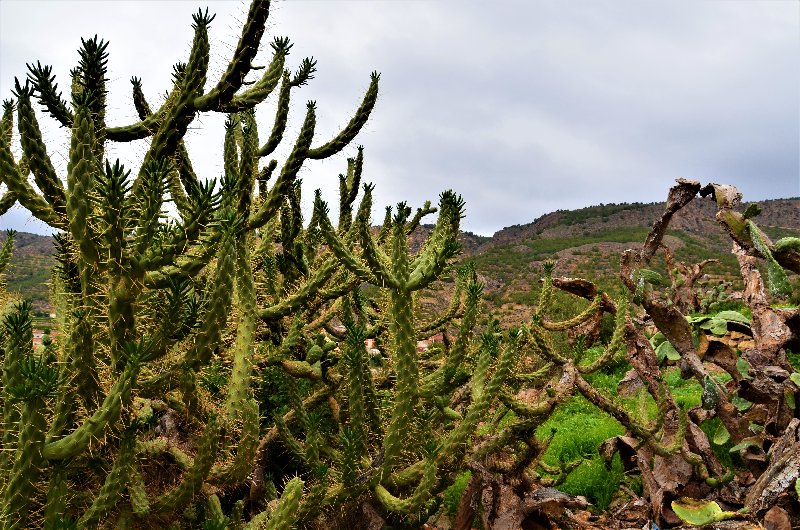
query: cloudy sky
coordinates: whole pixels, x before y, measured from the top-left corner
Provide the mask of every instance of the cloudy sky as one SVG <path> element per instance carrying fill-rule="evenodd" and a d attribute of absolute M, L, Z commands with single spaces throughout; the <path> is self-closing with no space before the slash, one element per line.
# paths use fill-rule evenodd
<path fill-rule="evenodd" d="M 748 200 L 800 196 L 800 1 L 627 0 L 548 0 L 517 2 L 308 0 L 273 3 L 265 45 L 271 37 L 286 35 L 295 43 L 287 64 L 294 69 L 306 55 L 318 59 L 316 79 L 295 93 L 287 145 L 292 142 L 302 119 L 305 99 L 318 101 L 317 145 L 337 132 L 358 105 L 373 69 L 381 72 L 381 95 L 372 117 L 356 142 L 366 145 L 365 178 L 376 184 L 376 219 L 382 218 L 383 206 L 405 200 L 416 206 L 450 188 L 462 194 L 468 204 L 464 228 L 487 236 L 505 226 L 526 223 L 549 211 L 609 202 L 662 200 L 673 180 L 680 177 L 735 184 Z M 140 76 L 152 106 L 159 104 L 170 85 L 171 64 L 188 59 L 192 35 L 191 14 L 201 5 L 218 14 L 211 28 L 212 62 L 209 86 L 218 79 L 235 44 L 248 7 L 245 2 L 0 0 L 0 98 L 10 98 L 14 77 L 26 75 L 25 62 L 52 64 L 62 89 L 69 86 L 68 70 L 76 64 L 79 39 L 97 34 L 109 41 L 110 124 L 119 125 L 135 121 L 129 77 Z M 198 172 L 209 179 L 221 175 L 222 117 L 202 115 L 186 138 Z M 336 203 L 338 178 L 355 146 L 333 160 L 309 163 L 302 173 L 308 205 L 314 188 L 322 188 L 330 203 Z M 56 167 L 65 173 L 67 141 L 64 131 L 52 126 L 45 131 Z M 46 229 L 17 207 L 0 219 L 0 226 L 40 232 Z M 110 152 L 135 169 L 147 146 L 139 143 Z M 257 114 L 263 136 L 270 129 L 274 102 L 269 100 Z M 262 52 L 258 64 L 267 64 L 270 54 Z"/>

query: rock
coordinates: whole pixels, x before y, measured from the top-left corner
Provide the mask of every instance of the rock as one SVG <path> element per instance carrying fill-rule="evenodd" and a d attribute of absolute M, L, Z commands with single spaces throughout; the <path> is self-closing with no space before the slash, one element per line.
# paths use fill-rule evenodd
<path fill-rule="evenodd" d="M 791 522 L 788 513 L 782 508 L 778 506 L 774 506 L 767 511 L 763 520 L 763 524 L 766 530 L 792 530 Z"/>

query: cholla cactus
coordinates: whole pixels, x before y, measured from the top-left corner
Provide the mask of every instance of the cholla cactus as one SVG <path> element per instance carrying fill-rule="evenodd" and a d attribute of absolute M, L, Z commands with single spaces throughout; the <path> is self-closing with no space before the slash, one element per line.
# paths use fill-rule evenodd
<path fill-rule="evenodd" d="M 259 310 L 252 266 L 257 241 L 271 241 L 275 226 L 287 227 L 299 188 L 297 174 L 306 161 L 331 157 L 349 144 L 367 120 L 377 98 L 379 76 L 374 73 L 363 101 L 350 122 L 331 141 L 313 147 L 316 107 L 309 101 L 299 137 L 271 187 L 267 181 L 278 162 L 272 159 L 260 168 L 283 139 L 292 94 L 313 77 L 316 62 L 305 58 L 294 74 L 284 67 L 292 45 L 285 37 L 271 42 L 272 58 L 260 77 L 247 83 L 266 25 L 270 2 L 255 0 L 250 7 L 239 42 L 220 81 L 206 89 L 209 54 L 208 28 L 215 17 L 201 11 L 193 16 L 194 38 L 188 62 L 176 65 L 173 86 L 160 108 L 153 110 L 144 99 L 140 79 L 132 78 L 133 98 L 141 121 L 118 128 L 106 125 L 106 43 L 96 38 L 82 41 L 79 65 L 74 69 L 69 101 L 62 99 L 49 66 L 31 65 L 28 81 L 16 83 L 15 102 L 5 101 L 0 138 L 0 181 L 8 188 L 0 200 L 0 212 L 16 201 L 49 226 L 60 231 L 54 286 L 61 335 L 43 359 L 34 358 L 30 351 L 30 323 L 23 305 L 5 317 L 3 391 L 3 460 L 0 469 L 0 493 L 4 500 L 0 528 L 91 526 L 117 521 L 123 527 L 142 527 L 177 519 L 187 506 L 201 505 L 209 487 L 233 489 L 250 474 L 260 434 L 260 412 L 250 389 L 258 321 L 286 315 L 321 292 L 336 270 L 301 269 L 295 277 L 284 272 L 286 286 L 275 291 L 268 308 Z M 223 154 L 225 173 L 219 184 L 197 177 L 182 140 L 191 122 L 201 112 L 225 112 L 228 116 Z M 62 125 L 72 130 L 66 176 L 58 175 L 48 155 L 33 108 L 34 97 Z M 137 174 L 133 175 L 120 163 L 105 160 L 107 142 L 128 142 L 147 138 L 150 144 Z M 216 357 L 233 366 L 223 399 L 210 399 L 196 384 L 203 369 Z M 298 480 L 287 485 L 280 507 L 261 517 L 269 527 L 286 528 L 296 517 L 303 484 Z M 278 108 L 270 135 L 262 145 L 256 126 L 254 107 L 277 90 Z M 154 490 L 153 466 L 167 466 L 175 481 L 166 491 Z M 11 149 L 14 108 L 23 152 L 22 160 L 14 160 Z M 237 317 L 232 344 L 223 342 L 231 315 Z M 177 205 L 178 218 L 166 218 L 163 205 L 170 199 Z M 289 292 L 303 277 L 309 278 L 305 295 Z M 2 264 L 11 246 L 10 236 L 0 254 Z M 32 483 L 49 484 L 49 491 L 38 493 Z M 299 246 L 289 250 L 302 263 Z M 98 456 L 114 465 L 95 465 Z M 32 519 L 30 514 L 44 514 L 44 521 Z"/>
<path fill-rule="evenodd" d="M 479 422 L 487 418 L 488 412 L 514 361 L 516 350 L 512 345 L 502 350 L 491 333 L 478 343 L 472 339 L 482 290 L 471 267 L 459 272 L 451 308 L 439 318 L 422 323 L 414 306 L 415 296 L 445 274 L 458 250 L 457 233 L 464 206 L 461 198 L 449 191 L 441 194 L 438 222 L 417 255 L 409 253 L 407 237 L 424 215 L 438 211 L 427 204 L 412 217 L 410 208 L 401 202 L 393 216 L 388 215 L 380 232 L 374 234 L 369 222 L 372 186 L 367 185 L 357 213 L 346 205 L 335 228 L 329 219 L 326 204 L 317 196 L 312 223 L 329 249 L 316 257 L 324 263 L 331 259 L 343 263 L 347 273 L 340 282 L 367 283 L 377 289 L 377 299 L 371 300 L 358 291 L 333 303 L 308 325 L 296 325 L 282 345 L 273 351 L 267 362 L 282 367 L 287 376 L 290 412 L 275 418 L 275 426 L 259 448 L 259 462 L 282 447 L 294 455 L 292 469 L 310 476 L 309 493 L 299 511 L 302 520 L 337 516 L 325 509 L 368 497 L 389 519 L 424 513 L 424 505 L 447 485 L 446 477 L 459 468 Z M 458 333 L 440 357 L 422 362 L 417 351 L 417 340 L 454 325 Z M 342 200 L 354 197 L 362 165 L 360 156 L 351 162 L 349 176 L 342 176 Z M 365 339 L 378 335 L 384 347 L 379 358 L 372 357 L 365 347 Z M 338 352 L 313 336 L 321 328 L 340 340 Z M 472 395 L 460 414 L 449 406 L 460 389 Z M 330 324 L 334 318 L 343 323 L 343 332 Z M 308 380 L 301 393 L 297 378 Z"/>

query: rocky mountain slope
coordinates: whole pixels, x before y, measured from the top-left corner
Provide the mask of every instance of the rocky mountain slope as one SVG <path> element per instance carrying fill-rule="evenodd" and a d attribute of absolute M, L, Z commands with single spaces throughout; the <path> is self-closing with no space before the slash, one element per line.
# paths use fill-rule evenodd
<path fill-rule="evenodd" d="M 593 206 L 576 210 L 559 210 L 545 215 L 528 224 L 506 227 L 489 238 L 465 232 L 460 236 L 464 260 L 475 260 L 480 275 L 486 285 L 485 296 L 490 309 L 511 320 L 526 319 L 534 300 L 543 261 L 552 259 L 557 261 L 556 274 L 585 277 L 597 280 L 607 289 L 613 289 L 618 267 L 619 255 L 623 250 L 641 245 L 653 223 L 663 211 L 663 203 L 627 203 Z M 716 209 L 711 199 L 697 199 L 674 217 L 665 241 L 678 259 L 693 263 L 709 258 L 720 259 L 720 263 L 707 269 L 711 282 L 726 279 L 736 280 L 736 263 L 730 252 L 730 241 L 714 219 Z M 51 237 L 19 233 L 16 240 L 14 256 L 7 274 L 8 288 L 34 300 L 36 308 L 43 312 L 47 310 L 49 272 L 53 265 Z M 763 201 L 758 203 L 762 211 L 755 221 L 773 238 L 800 234 L 800 198 Z M 433 226 L 423 225 L 411 235 L 412 243 L 420 244 Z M 425 300 L 423 304 L 433 311 L 446 304 L 446 295 Z M 0 243 L 5 239 L 5 233 L 0 233 Z"/>

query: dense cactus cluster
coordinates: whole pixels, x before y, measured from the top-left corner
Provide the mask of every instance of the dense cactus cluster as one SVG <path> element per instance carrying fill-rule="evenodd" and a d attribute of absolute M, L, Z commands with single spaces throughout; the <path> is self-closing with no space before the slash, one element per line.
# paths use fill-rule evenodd
<path fill-rule="evenodd" d="M 145 101 L 140 78 L 131 79 L 138 122 L 114 128 L 106 124 L 106 43 L 96 38 L 83 41 L 68 100 L 62 98 L 49 67 L 37 63 L 4 104 L 0 135 L 0 215 L 17 202 L 58 232 L 52 286 L 58 336 L 33 349 L 31 305 L 8 296 L 0 283 L 0 356 L 2 360 L 0 482 L 0 528 L 304 528 L 419 526 L 440 508 L 442 492 L 464 468 L 472 472 L 453 519 L 454 528 L 521 528 L 543 518 L 554 524 L 582 527 L 570 510 L 586 509 L 586 501 L 554 490 L 580 462 L 549 465 L 542 459 L 552 439 L 539 431 L 558 406 L 579 395 L 620 422 L 627 432 L 600 447 L 603 456 L 623 455 L 629 470 L 638 468 L 657 523 L 674 524 L 683 508 L 668 503 L 680 496 L 716 496 L 760 515 L 785 493 L 800 459 L 799 423 L 795 397 L 800 379 L 786 359 L 786 347 L 798 342 L 798 310 L 772 308 L 755 261 L 766 262 L 770 289 L 779 296 L 789 288 L 785 270 L 800 272 L 800 246 L 796 237 L 773 242 L 754 224 L 755 210 L 735 211 L 739 193 L 731 187 L 682 181 L 671 190 L 667 208 L 640 250 L 625 252 L 620 265 L 624 294 L 614 298 L 586 280 L 556 277 L 549 261 L 532 321 L 510 330 L 480 314 L 483 287 L 472 264 L 455 267 L 464 202 L 450 190 L 414 211 L 405 202 L 388 209 L 379 230 L 371 223 L 373 185 L 363 183 L 364 149 L 358 147 L 340 178 L 337 222 L 317 191 L 310 220 L 303 220 L 300 170 L 307 161 L 329 158 L 349 146 L 367 120 L 377 99 L 379 76 L 375 72 L 361 104 L 337 136 L 315 147 L 316 105 L 309 101 L 300 131 L 281 169 L 271 156 L 284 137 L 292 94 L 314 76 L 315 61 L 305 58 L 294 73 L 285 67 L 292 44 L 285 38 L 273 39 L 271 60 L 258 77 L 249 81 L 267 20 L 270 2 L 253 1 L 238 44 L 219 82 L 207 89 L 209 13 L 193 16 L 195 34 L 188 62 L 175 65 L 173 86 L 158 110 Z M 672 215 L 699 194 L 715 197 L 719 221 L 732 237 L 745 285 L 743 299 L 753 316 L 727 311 L 706 315 L 689 314 L 725 301 L 721 292 L 701 298 L 695 284 L 707 262 L 690 267 L 665 256 L 670 282 L 649 268 Z M 183 140 L 190 123 L 202 112 L 225 112 L 224 173 L 218 181 L 198 178 Z M 57 174 L 39 130 L 34 100 L 71 133 L 67 175 Z M 639 409 L 592 386 L 593 377 L 619 365 L 630 368 L 628 380 L 639 384 Z M 744 494 L 732 464 L 721 461 L 700 425 L 717 420 L 718 445 L 731 442 L 756 485 Z M 681 407 L 665 380 L 669 363 L 704 387 L 702 407 Z M 150 143 L 136 174 L 104 156 L 109 143 L 145 139 Z M 448 285 L 451 303 L 441 314 L 426 314 L 418 308 L 424 291 Z M 559 321 L 552 318 L 557 289 L 586 300 L 577 314 Z M 267 141 L 259 138 L 255 107 L 273 94 L 278 106 Z M 712 339 L 737 326 L 749 330 L 755 345 L 741 352 Z M 432 213 L 438 216 L 420 249 L 412 253 L 409 238 Z M 14 234 L 10 231 L 0 251 L 0 280 L 12 253 Z M 12 148 L 15 120 L 23 156 L 16 160 Z M 600 342 L 603 319 L 613 321 L 613 332 Z M 418 350 L 419 340 L 439 339 L 427 352 Z M 164 213 L 170 200 L 177 207 L 174 217 Z"/>

